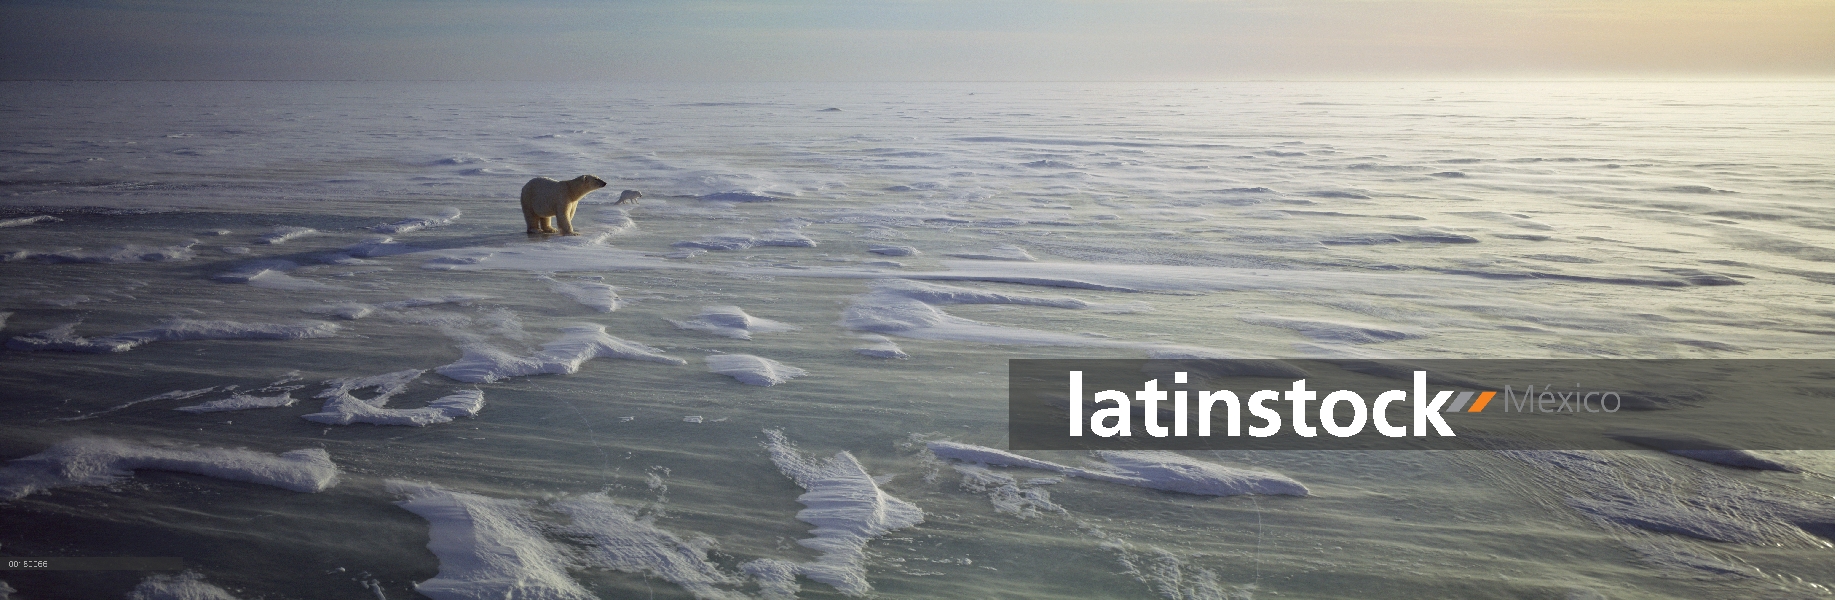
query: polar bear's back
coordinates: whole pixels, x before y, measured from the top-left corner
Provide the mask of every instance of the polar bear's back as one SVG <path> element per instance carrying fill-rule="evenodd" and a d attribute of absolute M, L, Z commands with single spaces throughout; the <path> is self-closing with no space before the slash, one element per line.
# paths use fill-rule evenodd
<path fill-rule="evenodd" d="M 521 192 L 521 196 L 525 199 L 554 197 L 564 198 L 567 190 L 564 183 L 547 177 L 537 177 L 526 183 Z"/>

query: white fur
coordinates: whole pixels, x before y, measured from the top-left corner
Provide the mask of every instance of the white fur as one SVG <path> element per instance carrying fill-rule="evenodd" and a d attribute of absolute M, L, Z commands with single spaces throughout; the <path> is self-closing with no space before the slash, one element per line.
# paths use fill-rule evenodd
<path fill-rule="evenodd" d="M 586 195 L 607 185 L 605 181 L 593 175 L 583 175 L 563 182 L 544 177 L 533 178 L 521 190 L 521 202 L 528 233 L 555 233 L 557 226 L 561 234 L 576 235 L 572 222 L 579 201 Z M 549 219 L 553 219 L 554 224 L 550 225 Z"/>

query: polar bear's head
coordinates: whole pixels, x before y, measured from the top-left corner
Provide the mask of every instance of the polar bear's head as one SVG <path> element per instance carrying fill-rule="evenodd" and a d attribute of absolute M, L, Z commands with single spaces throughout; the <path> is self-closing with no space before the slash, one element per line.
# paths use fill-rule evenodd
<path fill-rule="evenodd" d="M 579 181 L 587 186 L 589 190 L 594 190 L 607 187 L 608 183 L 594 175 L 583 175 L 578 178 Z"/>

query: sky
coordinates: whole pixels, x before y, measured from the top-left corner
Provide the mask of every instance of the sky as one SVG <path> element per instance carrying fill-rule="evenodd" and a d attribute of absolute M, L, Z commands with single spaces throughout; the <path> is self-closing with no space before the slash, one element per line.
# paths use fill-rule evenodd
<path fill-rule="evenodd" d="M 1512 78 L 1520 77 L 1743 78 L 1835 78 L 1835 0 L 676 0 L 487 2 L 468 0 L 0 0 L 0 79 L 332 79 L 684 81 L 1198 81 L 1261 79 Z"/>

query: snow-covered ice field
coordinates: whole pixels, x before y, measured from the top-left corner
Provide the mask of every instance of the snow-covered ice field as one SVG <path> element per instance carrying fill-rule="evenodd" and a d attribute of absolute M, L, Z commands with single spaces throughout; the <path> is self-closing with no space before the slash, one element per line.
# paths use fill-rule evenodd
<path fill-rule="evenodd" d="M 181 556 L 191 571 L 0 574 L 21 598 L 118 598 L 132 591 L 240 598 L 992 598 L 1821 598 L 1835 585 L 1835 457 L 1805 451 L 1774 456 L 1799 471 L 1743 470 L 1658 452 L 1006 452 L 1006 359 L 1063 357 L 1835 358 L 1835 84 L 1623 82 L 695 85 L 254 82 L 0 83 L 0 460 L 0 556 Z M 527 179 L 592 174 L 612 184 L 580 205 L 574 238 L 525 236 L 516 193 Z M 637 205 L 611 206 L 621 188 L 645 193 Z"/>

